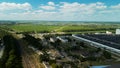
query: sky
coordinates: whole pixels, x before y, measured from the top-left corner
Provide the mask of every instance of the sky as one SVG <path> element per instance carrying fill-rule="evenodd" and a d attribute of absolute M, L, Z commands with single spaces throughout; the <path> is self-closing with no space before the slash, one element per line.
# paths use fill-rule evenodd
<path fill-rule="evenodd" d="M 33 20 L 50 21 L 119 21 L 120 23 L 120 0 L 0 0 L 0 20 Z"/>

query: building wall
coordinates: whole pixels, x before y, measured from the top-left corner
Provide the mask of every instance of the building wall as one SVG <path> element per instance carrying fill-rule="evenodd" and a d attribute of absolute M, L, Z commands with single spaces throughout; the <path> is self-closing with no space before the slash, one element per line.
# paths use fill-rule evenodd
<path fill-rule="evenodd" d="M 116 29 L 116 34 L 120 34 L 120 29 Z"/>

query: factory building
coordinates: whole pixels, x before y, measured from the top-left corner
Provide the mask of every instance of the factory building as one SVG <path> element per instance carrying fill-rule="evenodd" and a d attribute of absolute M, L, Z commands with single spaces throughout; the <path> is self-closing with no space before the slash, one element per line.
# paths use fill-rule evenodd
<path fill-rule="evenodd" d="M 116 29 L 116 34 L 120 34 L 120 29 Z"/>
<path fill-rule="evenodd" d="M 90 43 L 91 46 L 98 47 L 99 49 L 99 47 L 103 49 L 105 48 L 112 53 L 117 55 L 120 56 L 120 50 L 112 47 L 110 47 L 106 45 L 96 42 L 95 42 L 91 40 L 86 39 L 79 36 L 79 37 L 75 35 L 72 35 L 73 37 L 77 39 L 85 42 Z"/>

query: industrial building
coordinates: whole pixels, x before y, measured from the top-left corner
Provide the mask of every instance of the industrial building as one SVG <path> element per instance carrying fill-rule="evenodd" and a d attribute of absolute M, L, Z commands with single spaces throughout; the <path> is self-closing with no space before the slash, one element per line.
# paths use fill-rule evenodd
<path fill-rule="evenodd" d="M 91 37 L 90 37 L 86 35 L 72 35 L 74 38 L 88 43 L 92 46 L 103 49 L 105 49 L 111 52 L 112 53 L 117 55 L 120 56 L 120 44 L 118 43 L 111 42 L 99 39 L 98 39 Z"/>
<path fill-rule="evenodd" d="M 116 34 L 120 34 L 120 29 L 116 29 Z"/>

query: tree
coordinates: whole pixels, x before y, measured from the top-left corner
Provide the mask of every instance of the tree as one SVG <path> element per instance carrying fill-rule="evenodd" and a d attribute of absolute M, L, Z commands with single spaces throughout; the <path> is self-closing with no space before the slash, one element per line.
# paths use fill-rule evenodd
<path fill-rule="evenodd" d="M 0 68 L 23 68 L 22 65 L 22 60 L 21 62 L 22 57 L 21 59 L 21 54 L 19 50 L 20 50 L 19 47 L 19 45 L 17 41 L 13 36 L 9 35 L 8 35 L 3 38 L 3 39 L 5 47 L 2 58 L 1 59 L 0 64 Z"/>
<path fill-rule="evenodd" d="M 54 62 L 51 66 L 53 67 L 51 68 L 57 68 L 57 66 Z"/>
<path fill-rule="evenodd" d="M 111 53 L 107 52 L 108 51 L 103 51 L 103 56 L 107 59 L 111 59 Z"/>
<path fill-rule="evenodd" d="M 40 57 L 40 62 L 46 61 L 47 62 L 50 60 L 49 55 L 49 53 L 48 55 L 45 51 L 42 56 L 41 54 Z"/>

